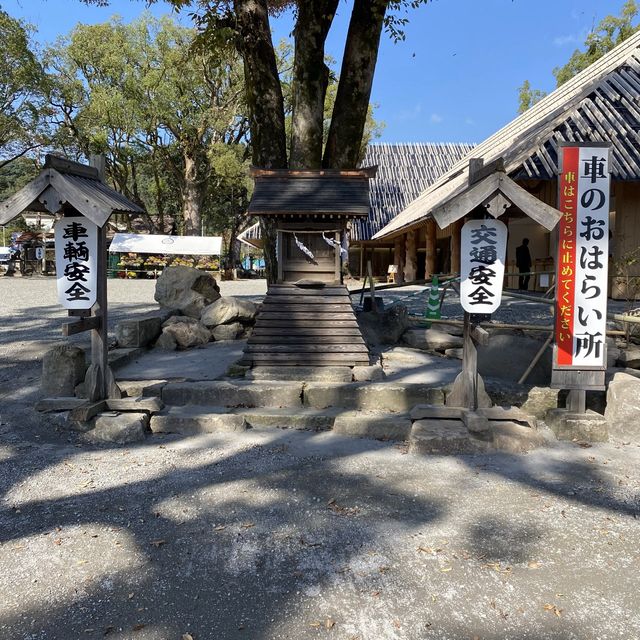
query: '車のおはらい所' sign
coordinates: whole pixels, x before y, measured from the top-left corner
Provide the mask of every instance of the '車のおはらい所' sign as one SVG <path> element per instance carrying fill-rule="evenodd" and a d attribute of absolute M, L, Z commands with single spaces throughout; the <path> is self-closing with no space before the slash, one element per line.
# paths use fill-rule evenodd
<path fill-rule="evenodd" d="M 507 236 L 507 229 L 504 223 L 494 219 L 468 221 L 463 227 L 461 233 L 461 280 L 460 291 L 461 305 L 465 311 L 475 314 L 491 314 L 497 310 L 501 301 L 504 273 L 504 265 Z"/>
<path fill-rule="evenodd" d="M 609 201 L 610 181 L 608 148 L 595 146 L 561 146 L 561 172 L 559 178 L 559 209 L 563 215 L 559 223 L 556 310 L 556 345 L 554 366 L 560 368 L 576 368 L 605 367 L 609 222 Z"/>
<path fill-rule="evenodd" d="M 90 309 L 96 301 L 97 293 L 97 264 L 98 242 L 98 226 L 83 216 L 76 217 L 64 217 L 55 224 L 55 245 L 58 299 L 61 305 L 68 309 Z"/>

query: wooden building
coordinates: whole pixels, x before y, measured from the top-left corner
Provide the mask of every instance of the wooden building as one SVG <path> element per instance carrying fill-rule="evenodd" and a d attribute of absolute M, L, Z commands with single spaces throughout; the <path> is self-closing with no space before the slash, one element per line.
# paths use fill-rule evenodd
<path fill-rule="evenodd" d="M 347 221 L 369 215 L 369 180 L 375 173 L 375 168 L 350 171 L 287 171 L 253 170 L 255 187 L 248 214 L 264 218 L 268 225 L 275 229 L 278 267 L 278 282 L 269 287 L 244 353 L 243 362 L 253 366 L 322 366 L 327 365 L 352 366 L 369 364 L 368 350 L 358 327 L 348 291 L 342 282 L 342 259 Z"/>
<path fill-rule="evenodd" d="M 530 193 L 553 207 L 557 207 L 558 144 L 564 142 L 610 142 L 612 146 L 612 175 L 611 252 L 614 265 L 640 246 L 640 33 L 637 33 L 473 149 L 424 191 L 390 222 L 373 236 L 373 240 L 386 243 L 395 242 L 395 263 L 402 263 L 407 280 L 413 275 L 417 261 L 418 238 L 427 236 L 428 273 L 441 271 L 433 258 L 438 246 L 438 234 L 450 239 L 450 272 L 459 273 L 459 237 L 462 220 L 443 230 L 437 230 L 431 212 L 445 205 L 468 187 L 470 159 L 483 158 L 485 165 L 503 157 L 506 173 Z M 517 208 L 511 208 L 506 219 L 509 226 L 508 263 L 514 264 L 516 246 L 527 236 L 530 240 L 530 249 L 538 270 L 552 270 L 555 252 L 555 236 L 524 216 Z M 615 267 L 610 272 L 610 292 L 616 297 L 625 295 L 615 280 Z M 635 275 L 640 276 L 639 266 Z"/>

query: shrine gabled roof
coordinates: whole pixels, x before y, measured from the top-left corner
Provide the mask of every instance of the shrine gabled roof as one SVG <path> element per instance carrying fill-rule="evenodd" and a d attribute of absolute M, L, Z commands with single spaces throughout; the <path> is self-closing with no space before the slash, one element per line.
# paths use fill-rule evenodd
<path fill-rule="evenodd" d="M 367 216 L 369 212 L 369 178 L 375 176 L 375 167 L 351 171 L 289 171 L 285 170 L 273 171 L 253 169 L 252 173 L 255 179 L 255 188 L 248 210 L 249 215 L 285 216 L 300 215 L 325 215 L 349 217 Z"/>
<path fill-rule="evenodd" d="M 113 213 L 144 213 L 143 209 L 101 181 L 95 168 L 47 155 L 44 168 L 40 175 L 0 205 L 0 224 L 5 224 L 26 211 L 49 211 L 54 213 L 61 209 L 66 203 L 101 227 Z"/>
<path fill-rule="evenodd" d="M 396 235 L 426 220 L 435 209 L 468 188 L 470 158 L 482 158 L 486 164 L 503 157 L 507 173 L 514 179 L 552 179 L 558 174 L 558 145 L 563 142 L 610 142 L 612 146 L 612 177 L 621 180 L 640 180 L 640 32 L 638 32 L 539 102 L 472 150 L 415 199 L 396 217 L 374 235 L 374 240 Z"/>

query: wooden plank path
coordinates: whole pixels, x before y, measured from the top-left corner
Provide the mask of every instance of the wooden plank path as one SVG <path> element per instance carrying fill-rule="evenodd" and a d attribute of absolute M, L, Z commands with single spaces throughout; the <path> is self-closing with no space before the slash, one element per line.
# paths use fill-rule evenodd
<path fill-rule="evenodd" d="M 254 329 L 245 349 L 243 363 L 265 366 L 352 366 L 369 364 L 368 350 L 357 323 L 347 287 L 334 285 L 321 288 L 303 288 L 292 285 L 271 285 L 260 309 Z"/>

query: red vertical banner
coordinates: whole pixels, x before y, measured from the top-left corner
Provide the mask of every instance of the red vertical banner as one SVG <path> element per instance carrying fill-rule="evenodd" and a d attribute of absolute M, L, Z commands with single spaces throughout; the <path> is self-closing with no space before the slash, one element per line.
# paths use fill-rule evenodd
<path fill-rule="evenodd" d="M 561 147 L 562 158 L 561 163 L 562 171 L 559 177 L 559 209 L 563 215 L 559 224 L 557 273 L 556 282 L 557 291 L 555 316 L 556 320 L 556 364 L 560 366 L 569 366 L 573 365 L 574 342 L 575 294 L 578 192 L 579 147 Z"/>

